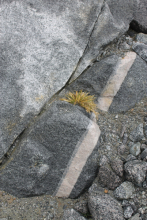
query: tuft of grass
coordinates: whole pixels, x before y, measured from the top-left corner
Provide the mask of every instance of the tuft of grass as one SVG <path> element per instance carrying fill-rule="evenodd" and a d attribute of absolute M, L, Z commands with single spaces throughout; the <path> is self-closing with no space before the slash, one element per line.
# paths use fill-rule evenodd
<path fill-rule="evenodd" d="M 66 98 L 63 98 L 60 100 L 68 102 L 74 105 L 76 105 L 76 104 L 84 108 L 85 108 L 85 109 L 88 113 L 93 112 L 96 116 L 98 118 L 97 106 L 94 101 L 95 101 L 95 97 L 93 95 L 89 95 L 89 93 L 84 92 L 81 90 L 80 92 L 76 91 L 75 93 L 69 92 L 66 96 Z"/>

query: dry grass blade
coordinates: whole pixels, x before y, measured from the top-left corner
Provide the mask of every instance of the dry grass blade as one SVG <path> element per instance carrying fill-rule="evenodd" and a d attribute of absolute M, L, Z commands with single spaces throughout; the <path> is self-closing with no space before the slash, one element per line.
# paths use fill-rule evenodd
<path fill-rule="evenodd" d="M 93 112 L 96 116 L 97 117 L 98 117 L 97 106 L 94 101 L 95 101 L 95 97 L 92 95 L 88 95 L 90 94 L 82 91 L 79 92 L 77 91 L 74 93 L 69 92 L 66 96 L 66 98 L 63 98 L 60 100 L 68 102 L 72 104 L 76 105 L 76 104 L 84 108 L 85 108 L 85 109 L 88 113 Z"/>

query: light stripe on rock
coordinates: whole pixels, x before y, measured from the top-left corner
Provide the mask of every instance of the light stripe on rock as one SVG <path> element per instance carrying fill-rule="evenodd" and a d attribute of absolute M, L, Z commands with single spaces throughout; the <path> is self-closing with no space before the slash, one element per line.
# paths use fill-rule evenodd
<path fill-rule="evenodd" d="M 81 173 L 83 168 L 85 165 L 89 156 L 90 156 L 94 149 L 98 141 L 100 135 L 100 131 L 99 127 L 95 122 L 91 120 L 89 125 L 88 126 L 86 131 L 77 144 L 74 151 L 72 156 L 60 182 L 55 193 L 56 196 L 61 197 L 69 197 L 69 196 Z"/>
<path fill-rule="evenodd" d="M 98 99 L 98 103 L 97 105 L 99 109 L 104 111 L 108 111 L 111 104 L 115 95 L 116 95 L 120 88 L 124 80 L 127 75 L 127 74 L 134 62 L 136 58 L 136 53 L 132 52 L 128 52 L 124 58 L 120 58 L 120 60 L 119 60 L 115 70 L 110 77 L 108 81 L 99 98 Z"/>

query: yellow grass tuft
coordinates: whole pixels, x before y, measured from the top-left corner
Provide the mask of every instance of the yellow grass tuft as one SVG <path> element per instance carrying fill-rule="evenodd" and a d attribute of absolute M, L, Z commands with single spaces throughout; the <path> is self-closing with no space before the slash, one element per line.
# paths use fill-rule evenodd
<path fill-rule="evenodd" d="M 89 93 L 84 92 L 81 90 L 80 92 L 76 91 L 75 93 L 69 92 L 66 96 L 66 98 L 63 98 L 60 100 L 68 102 L 74 105 L 76 105 L 76 104 L 84 108 L 85 108 L 85 109 L 88 113 L 93 112 L 96 116 L 98 118 L 97 106 L 94 101 L 95 101 L 95 97 L 93 95 L 89 95 Z"/>

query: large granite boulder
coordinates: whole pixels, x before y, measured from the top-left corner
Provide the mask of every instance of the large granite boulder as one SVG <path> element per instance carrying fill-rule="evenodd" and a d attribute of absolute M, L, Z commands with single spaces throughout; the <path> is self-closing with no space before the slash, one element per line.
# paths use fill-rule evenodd
<path fill-rule="evenodd" d="M 31 0 L 13 0 L 9 1 L 2 1 L 0 6 L 1 14 L 1 54 L 0 63 L 1 61 L 0 102 L 1 113 L 0 118 L 0 159 L 4 156 L 14 141 L 25 128 L 33 117 L 39 114 L 44 104 L 68 82 L 68 80 L 72 81 L 84 71 L 96 58 L 102 48 L 127 31 L 131 22 L 137 14 L 140 1 L 136 0 L 105 0 L 101 0 L 71 1 L 73 0 L 63 1 L 59 0 L 55 2 L 50 0 L 49 1 L 43 0 L 39 1 Z M 146 22 L 145 16 L 143 21 Z"/>
<path fill-rule="evenodd" d="M 103 0 L 72 1 L 70 0 L 66 1 L 26 0 L 15 0 L 10 1 L 1 1 L 0 9 L 1 13 L 0 23 L 1 27 L 0 42 L 1 51 L 0 60 L 1 64 L 0 75 L 0 107 L 1 111 L 0 118 L 0 158 L 2 158 L 16 138 L 25 128 L 32 117 L 40 112 L 44 104 L 58 91 L 64 86 L 77 66 L 77 64 L 84 51 L 102 6 Z"/>
<path fill-rule="evenodd" d="M 0 189 L 8 192 L 18 197 L 22 197 L 46 194 L 55 195 L 59 197 L 69 197 L 74 198 L 81 194 L 85 188 L 89 187 L 97 173 L 98 166 L 97 162 L 98 152 L 98 141 L 100 133 L 98 125 L 84 114 L 82 113 L 81 108 L 65 102 L 57 101 L 52 104 L 49 109 L 42 114 L 23 136 L 22 139 L 11 156 L 11 159 L 7 161 L 7 166 L 4 166 L 0 173 Z"/>

